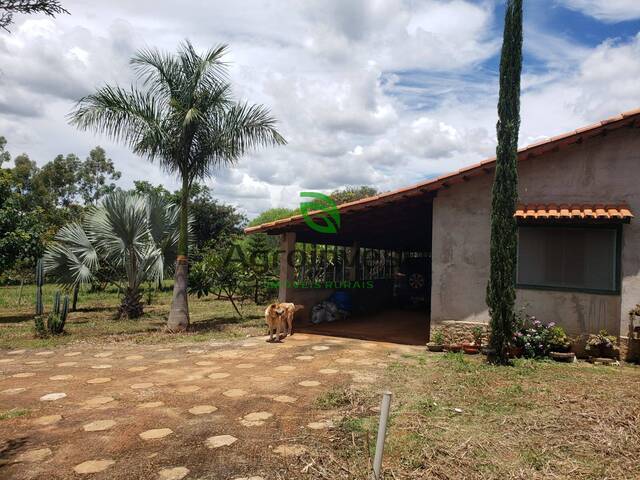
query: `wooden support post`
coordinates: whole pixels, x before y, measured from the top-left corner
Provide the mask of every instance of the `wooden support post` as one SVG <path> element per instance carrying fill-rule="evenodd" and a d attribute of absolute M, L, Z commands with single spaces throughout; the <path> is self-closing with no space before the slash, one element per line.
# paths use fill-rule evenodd
<path fill-rule="evenodd" d="M 279 288 L 279 292 L 278 297 L 280 302 L 285 302 L 290 301 L 292 297 L 293 285 L 295 274 L 294 266 L 289 264 L 289 257 L 293 262 L 295 246 L 295 232 L 286 232 L 280 236 L 280 257 Z"/>

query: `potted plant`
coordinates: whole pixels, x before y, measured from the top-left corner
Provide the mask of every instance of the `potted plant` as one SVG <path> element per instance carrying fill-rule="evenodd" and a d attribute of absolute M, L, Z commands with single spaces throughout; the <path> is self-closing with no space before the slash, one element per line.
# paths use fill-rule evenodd
<path fill-rule="evenodd" d="M 478 325 L 472 328 L 473 343 L 465 343 L 461 346 L 466 354 L 478 354 L 482 347 L 482 341 L 484 336 L 484 332 L 482 327 Z"/>
<path fill-rule="evenodd" d="M 427 343 L 427 347 L 428 351 L 433 352 L 441 352 L 444 350 L 445 336 L 441 331 L 437 331 L 432 335 L 431 342 Z"/>
<path fill-rule="evenodd" d="M 544 337 L 550 357 L 556 361 L 567 362 L 571 362 L 575 361 L 575 353 L 571 352 L 571 342 L 563 328 L 552 323 L 550 323 L 547 327 Z"/>
<path fill-rule="evenodd" d="M 462 348 L 465 354 L 474 355 L 479 353 L 481 348 L 477 346 L 472 343 L 464 343 L 463 345 L 462 343 Z"/>
<path fill-rule="evenodd" d="M 597 334 L 590 334 L 586 342 L 585 350 L 590 354 L 591 358 L 603 358 L 610 359 L 617 358 L 619 354 L 619 350 L 616 337 L 608 334 L 607 330 L 602 330 Z"/>
<path fill-rule="evenodd" d="M 474 339 L 474 343 L 477 347 L 481 347 L 483 342 L 484 336 L 484 330 L 482 326 L 478 325 L 472 328 L 472 335 Z"/>
<path fill-rule="evenodd" d="M 571 341 L 562 327 L 554 324 L 555 323 L 550 323 L 547 327 L 545 334 L 545 340 L 548 346 L 548 349 L 552 352 L 560 352 L 565 353 L 570 351 L 571 345 Z"/>

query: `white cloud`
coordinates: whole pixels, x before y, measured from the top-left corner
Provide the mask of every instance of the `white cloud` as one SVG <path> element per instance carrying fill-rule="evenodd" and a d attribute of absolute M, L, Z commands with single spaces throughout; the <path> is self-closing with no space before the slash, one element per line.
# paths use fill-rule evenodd
<path fill-rule="evenodd" d="M 523 98 L 523 143 L 529 143 L 543 136 L 550 136 L 579 127 L 640 106 L 640 84 L 634 80 L 640 77 L 640 33 L 633 38 L 625 42 L 606 41 L 595 48 L 581 61 L 562 71 L 543 77 L 539 83 L 532 81 Z"/>
<path fill-rule="evenodd" d="M 371 184 L 382 190 L 400 187 L 475 162 L 494 154 L 497 86 L 496 67 L 480 65 L 500 52 L 501 19 L 495 19 L 495 1 L 431 0 L 332 0 L 263 2 L 248 0 L 237 1 L 187 2 L 178 9 L 171 2 L 139 1 L 86 2 L 67 0 L 72 15 L 57 18 L 21 17 L 12 34 L 0 33 L 0 134 L 7 137 L 12 153 L 26 151 L 41 164 L 60 153 L 75 152 L 83 157 L 96 143 L 104 146 L 123 174 L 123 187 L 141 178 L 177 189 L 177 181 L 106 138 L 73 129 L 64 119 L 75 101 L 104 82 L 129 84 L 133 77 L 127 61 L 136 49 L 149 45 L 172 51 L 187 36 L 201 49 L 223 42 L 231 44 L 230 64 L 233 87 L 237 97 L 270 107 L 289 145 L 252 152 L 234 168 L 218 171 L 210 182 L 216 196 L 254 215 L 271 206 L 297 206 L 299 191 L 312 189 L 327 191 L 347 185 Z M 532 22 L 526 24 L 525 57 L 537 66 L 524 74 L 521 144 L 577 127 L 639 105 L 640 39 L 605 41 L 595 49 L 587 47 Z"/>
<path fill-rule="evenodd" d="M 397 0 L 359 0 L 355 1 L 333 0 L 319 0 L 308 4 L 307 10 L 312 21 L 304 44 L 315 54 L 333 63 L 350 63 L 361 67 L 371 61 L 383 69 L 408 69 L 416 67 L 433 70 L 461 69 L 485 60 L 497 51 L 498 43 L 491 35 L 493 16 L 488 2 L 479 5 L 469 1 L 457 0 L 424 0 L 420 2 L 410 3 Z M 459 28 L 462 21 L 466 28 Z"/>
<path fill-rule="evenodd" d="M 559 3 L 568 8 L 582 12 L 597 19 L 608 22 L 617 22 L 636 19 L 640 18 L 640 3 L 636 0 L 559 0 Z"/>

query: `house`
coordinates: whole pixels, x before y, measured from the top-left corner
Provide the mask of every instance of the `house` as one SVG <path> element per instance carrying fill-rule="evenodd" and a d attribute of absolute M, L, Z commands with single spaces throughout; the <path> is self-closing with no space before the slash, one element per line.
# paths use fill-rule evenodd
<path fill-rule="evenodd" d="M 544 322 L 555 321 L 573 335 L 596 332 L 602 329 L 625 338 L 629 330 L 629 312 L 640 300 L 640 225 L 633 222 L 633 212 L 640 210 L 640 108 L 520 149 L 518 159 L 520 204 L 514 214 L 518 222 L 519 242 L 517 277 L 517 304 Z M 377 319 L 393 294 L 393 259 L 423 255 L 430 260 L 424 288 L 428 301 L 420 321 L 422 330 L 428 335 L 429 325 L 487 323 L 489 319 L 485 298 L 490 262 L 489 248 L 491 192 L 495 162 L 493 158 L 452 173 L 408 187 L 339 206 L 341 224 L 337 233 L 319 233 L 309 228 L 300 215 L 246 229 L 247 234 L 259 232 L 281 236 L 282 259 L 290 258 L 297 244 L 306 244 L 305 253 L 333 253 L 334 258 L 352 259 L 368 249 L 384 260 L 375 273 L 356 262 L 334 261 L 332 267 L 323 269 L 324 277 L 354 280 L 372 279 L 374 286 L 353 292 L 354 302 L 380 304 Z M 301 303 L 309 308 L 342 286 L 338 283 L 294 284 L 301 272 L 294 262 L 280 261 L 280 300 Z M 396 322 L 391 314 L 370 328 L 392 327 Z M 319 221 L 324 213 L 316 211 L 310 217 Z"/>

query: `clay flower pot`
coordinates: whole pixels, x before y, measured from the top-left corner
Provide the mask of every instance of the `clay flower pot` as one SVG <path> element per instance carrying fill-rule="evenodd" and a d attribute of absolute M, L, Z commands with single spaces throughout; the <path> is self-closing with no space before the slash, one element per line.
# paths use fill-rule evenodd
<path fill-rule="evenodd" d="M 524 351 L 523 347 L 510 346 L 509 351 L 509 357 L 512 358 L 518 358 L 523 356 Z"/>
<path fill-rule="evenodd" d="M 562 362 L 571 363 L 576 361 L 576 358 L 575 353 L 571 352 L 550 352 L 549 356 L 554 360 L 560 362 Z"/>
<path fill-rule="evenodd" d="M 444 351 L 445 345 L 441 344 L 437 344 L 432 342 L 428 342 L 426 346 L 427 346 L 427 350 L 431 352 L 440 352 Z"/>
<path fill-rule="evenodd" d="M 458 344 L 450 344 L 445 346 L 445 349 L 450 352 L 460 352 L 462 349 L 462 345 Z"/>
<path fill-rule="evenodd" d="M 463 343 L 462 348 L 465 354 L 474 355 L 479 353 L 480 351 L 480 347 L 474 344 L 464 344 Z"/>

